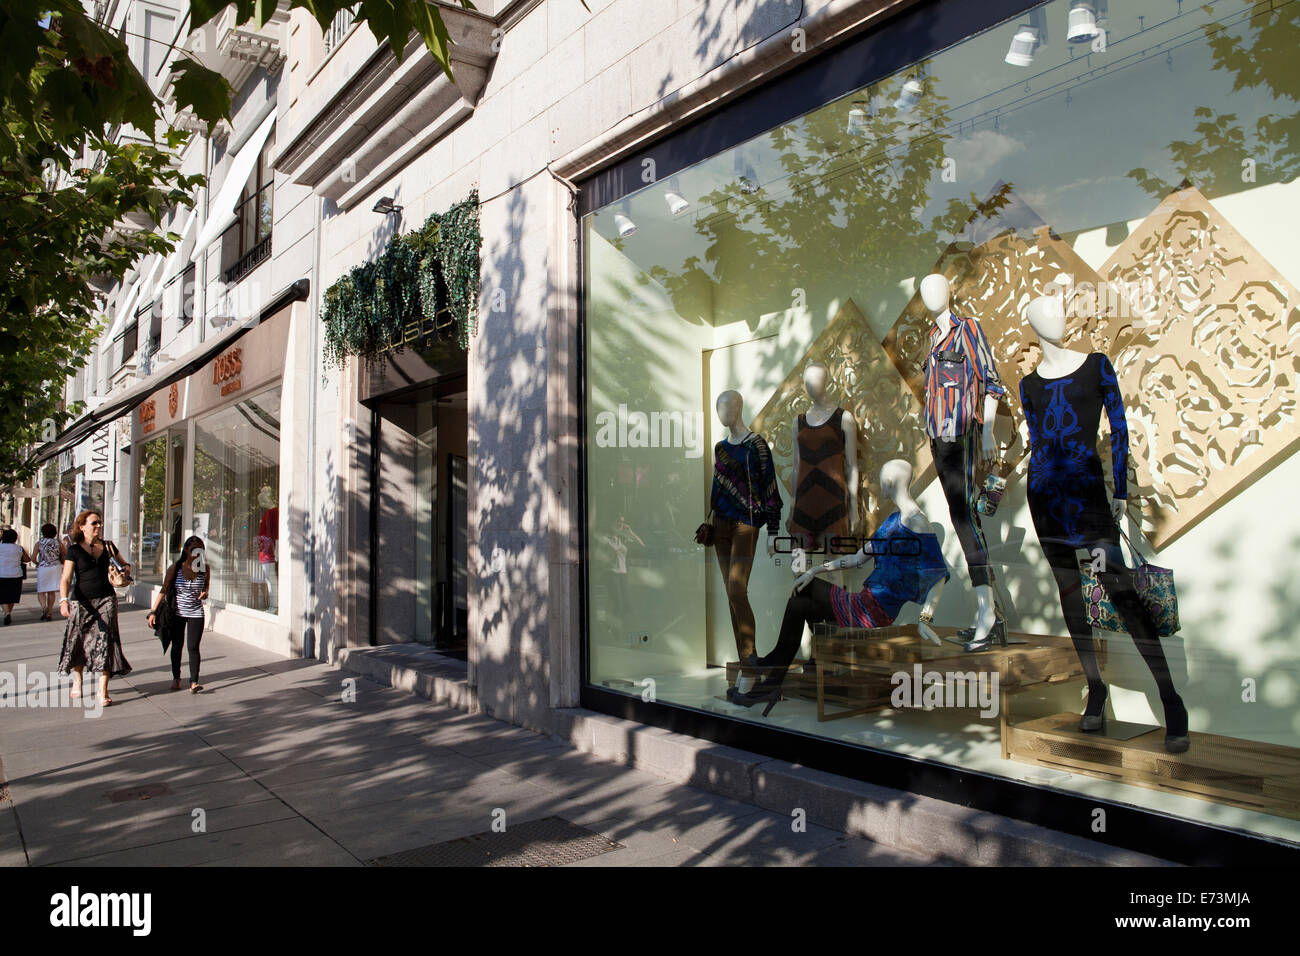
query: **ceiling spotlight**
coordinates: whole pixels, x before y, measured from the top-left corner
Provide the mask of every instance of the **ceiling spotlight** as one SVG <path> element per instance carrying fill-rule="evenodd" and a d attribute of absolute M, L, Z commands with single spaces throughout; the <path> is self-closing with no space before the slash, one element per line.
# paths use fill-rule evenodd
<path fill-rule="evenodd" d="M 676 217 L 681 215 L 691 208 L 691 203 L 680 194 L 680 185 L 676 176 L 670 177 L 669 189 L 663 194 L 671 214 Z"/>
<path fill-rule="evenodd" d="M 760 188 L 755 170 L 752 164 L 746 163 L 742 150 L 737 146 L 735 157 L 734 170 L 740 192 L 744 195 L 752 195 L 758 192 Z"/>
<path fill-rule="evenodd" d="M 386 215 L 402 212 L 403 207 L 395 204 L 393 198 L 385 196 L 380 198 L 371 209 L 374 212 Z"/>
<path fill-rule="evenodd" d="M 918 78 L 912 77 L 905 82 L 899 97 L 894 103 L 894 107 L 901 112 L 907 112 L 913 110 L 919 103 L 925 91 L 922 83 Z"/>
<path fill-rule="evenodd" d="M 619 238 L 626 238 L 637 232 L 637 227 L 634 221 L 630 217 L 630 202 L 625 199 L 622 203 L 622 211 L 615 214 L 614 219 Z"/>
<path fill-rule="evenodd" d="M 858 100 L 853 102 L 848 114 L 848 118 L 846 130 L 848 134 L 858 136 L 870 136 L 870 128 L 869 123 L 871 116 L 869 105 L 865 100 Z"/>
<path fill-rule="evenodd" d="M 1072 43 L 1082 43 L 1089 42 L 1101 32 L 1097 22 L 1098 17 L 1097 4 L 1094 0 L 1072 0 L 1068 14 L 1067 23 L 1067 39 Z"/>
<path fill-rule="evenodd" d="M 1010 65 L 1022 67 L 1030 66 L 1033 62 L 1035 52 L 1041 42 L 1037 29 L 1030 24 L 1021 24 L 1013 38 L 1005 58 L 1005 62 Z"/>

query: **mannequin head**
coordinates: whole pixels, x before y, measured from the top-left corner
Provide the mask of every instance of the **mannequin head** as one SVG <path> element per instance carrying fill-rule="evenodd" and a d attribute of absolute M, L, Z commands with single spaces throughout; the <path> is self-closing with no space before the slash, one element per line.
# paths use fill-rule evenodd
<path fill-rule="evenodd" d="M 743 398 L 736 390 L 727 390 L 719 394 L 715 405 L 719 421 L 725 427 L 730 428 L 739 423 L 743 409 Z"/>
<path fill-rule="evenodd" d="M 1061 296 L 1057 294 L 1037 297 L 1029 303 L 1026 312 L 1027 320 L 1039 339 L 1055 345 L 1060 345 L 1065 329 L 1065 314 Z"/>
<path fill-rule="evenodd" d="M 258 502 L 261 507 L 266 508 L 270 508 L 275 505 L 275 501 L 273 493 L 269 485 L 263 485 L 258 496 Z"/>
<path fill-rule="evenodd" d="M 925 276 L 920 282 L 920 292 L 922 300 L 928 310 L 933 314 L 939 314 L 949 307 L 951 296 L 950 284 L 944 275 L 936 273 Z"/>
<path fill-rule="evenodd" d="M 820 402 L 824 397 L 826 393 L 828 377 L 828 368 L 820 362 L 811 362 L 805 368 L 803 376 L 805 391 L 816 402 Z"/>
<path fill-rule="evenodd" d="M 913 475 L 913 468 L 907 461 L 900 459 L 894 459 L 885 463 L 881 470 L 880 477 L 880 484 L 883 495 L 891 501 L 897 501 L 900 495 L 907 495 Z"/>

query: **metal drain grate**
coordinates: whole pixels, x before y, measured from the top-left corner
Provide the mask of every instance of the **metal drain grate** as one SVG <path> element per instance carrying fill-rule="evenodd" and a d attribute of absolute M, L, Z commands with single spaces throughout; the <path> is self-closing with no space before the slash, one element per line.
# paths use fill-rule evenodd
<path fill-rule="evenodd" d="M 145 800 L 172 793 L 169 787 L 166 783 L 155 783 L 113 791 L 106 794 L 107 798 L 114 803 L 127 802 L 137 800 Z"/>
<path fill-rule="evenodd" d="M 594 832 L 558 817 L 553 816 L 523 823 L 509 825 L 505 832 L 486 832 L 376 858 L 367 863 L 372 866 L 477 867 L 484 866 L 546 867 L 564 865 L 597 856 L 623 847 Z"/>

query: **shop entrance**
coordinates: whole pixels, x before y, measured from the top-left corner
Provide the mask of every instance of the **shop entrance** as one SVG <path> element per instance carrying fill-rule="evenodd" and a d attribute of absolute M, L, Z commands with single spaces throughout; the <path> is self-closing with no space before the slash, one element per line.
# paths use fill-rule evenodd
<path fill-rule="evenodd" d="M 463 377 L 376 404 L 380 451 L 373 500 L 377 517 L 373 553 L 375 557 L 372 610 L 374 639 L 379 643 L 424 643 L 452 656 L 464 656 L 467 644 L 467 404 Z"/>

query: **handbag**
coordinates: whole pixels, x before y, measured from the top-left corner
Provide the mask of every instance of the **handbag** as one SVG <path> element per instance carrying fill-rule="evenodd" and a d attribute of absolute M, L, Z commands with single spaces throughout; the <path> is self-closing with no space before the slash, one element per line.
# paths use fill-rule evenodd
<path fill-rule="evenodd" d="M 1177 599 L 1172 570 L 1154 565 L 1147 561 L 1133 545 L 1121 528 L 1120 533 L 1124 541 L 1128 543 L 1138 565 L 1133 571 L 1134 587 L 1141 603 L 1155 625 L 1157 634 L 1162 637 L 1173 636 L 1180 628 Z M 1084 559 L 1080 566 L 1086 617 L 1090 626 L 1112 631 L 1127 633 L 1122 620 L 1093 569 L 1091 560 Z"/>
<path fill-rule="evenodd" d="M 163 599 L 159 604 L 155 612 L 155 621 L 154 632 L 161 642 L 164 653 L 168 652 L 172 639 L 172 627 L 175 622 L 177 611 L 175 605 L 175 591 L 174 586 L 170 586 L 165 589 Z"/>
<path fill-rule="evenodd" d="M 105 546 L 109 553 L 109 568 L 107 574 L 110 586 L 116 589 L 128 587 L 133 583 L 133 579 L 128 568 L 118 561 L 119 550 L 112 543 L 106 542 Z"/>
<path fill-rule="evenodd" d="M 981 515 L 992 516 L 996 513 L 998 506 L 1004 495 L 1008 482 L 1006 475 L 1009 463 L 1008 459 L 1009 447 L 1003 449 L 997 460 L 984 479 L 976 504 L 976 511 Z"/>
<path fill-rule="evenodd" d="M 712 547 L 714 539 L 713 510 L 709 514 L 708 520 L 700 524 L 695 531 L 695 542 L 705 547 Z"/>

